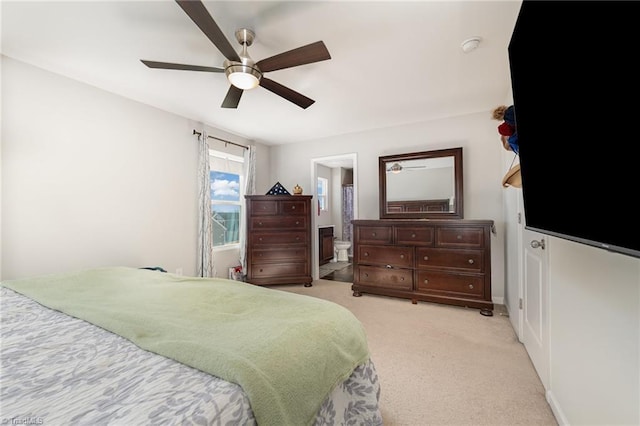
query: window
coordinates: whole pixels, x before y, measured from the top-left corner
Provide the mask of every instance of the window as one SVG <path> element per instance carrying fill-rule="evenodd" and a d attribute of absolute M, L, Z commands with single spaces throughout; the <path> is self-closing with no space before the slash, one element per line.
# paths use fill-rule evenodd
<path fill-rule="evenodd" d="M 320 211 L 328 211 L 328 206 L 327 202 L 328 198 L 328 181 L 326 178 L 318 177 L 317 182 L 317 192 L 319 207 Z"/>
<path fill-rule="evenodd" d="M 243 166 L 244 158 L 218 151 L 210 150 L 210 168 L 213 247 L 222 247 L 239 243 L 240 220 L 242 220 L 243 214 L 242 210 Z"/>

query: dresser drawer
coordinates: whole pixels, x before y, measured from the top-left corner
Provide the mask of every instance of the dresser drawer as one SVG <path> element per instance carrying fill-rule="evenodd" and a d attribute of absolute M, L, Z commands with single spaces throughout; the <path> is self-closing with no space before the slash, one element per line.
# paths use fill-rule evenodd
<path fill-rule="evenodd" d="M 395 243 L 398 244 L 410 245 L 429 246 L 433 246 L 434 240 L 434 227 L 422 227 L 418 228 L 404 227 L 397 226 L 394 228 L 395 232 Z"/>
<path fill-rule="evenodd" d="M 250 220 L 251 230 L 272 230 L 295 229 L 307 229 L 308 224 L 307 217 L 303 216 L 266 216 L 262 217 L 252 217 Z"/>
<path fill-rule="evenodd" d="M 276 215 L 278 212 L 278 201 L 274 200 L 253 200 L 251 204 L 251 213 L 253 216 L 260 215 Z"/>
<path fill-rule="evenodd" d="M 305 261 L 304 263 L 294 263 L 254 264 L 251 269 L 251 278 L 281 277 L 309 275 L 309 269 L 308 265 Z"/>
<path fill-rule="evenodd" d="M 307 207 L 309 204 L 303 200 L 292 200 L 290 201 L 281 201 L 281 213 L 289 215 L 305 215 L 310 214 Z"/>
<path fill-rule="evenodd" d="M 293 231 L 289 232 L 254 232 L 250 234 L 251 245 L 261 245 L 284 244 L 306 244 L 308 240 L 308 233 L 303 231 Z"/>
<path fill-rule="evenodd" d="M 377 244 L 392 243 L 392 226 L 360 226 L 355 229 L 355 239 L 361 244 Z"/>
<path fill-rule="evenodd" d="M 414 264 L 414 251 L 413 247 L 394 246 L 385 246 L 359 245 L 355 254 L 357 263 L 379 265 L 384 266 L 389 265 L 395 267 L 403 267 L 412 268 Z"/>
<path fill-rule="evenodd" d="M 460 295 L 466 297 L 475 297 L 482 298 L 484 295 L 484 277 L 472 275 L 454 274 L 433 271 L 419 270 L 416 273 L 416 291 L 423 293 L 446 295 L 451 296 Z"/>
<path fill-rule="evenodd" d="M 425 248 L 420 247 L 416 249 L 416 264 L 417 268 L 425 269 L 434 268 L 441 268 L 461 270 L 479 273 L 484 272 L 484 251 L 480 250 L 454 249 Z"/>
<path fill-rule="evenodd" d="M 354 269 L 354 282 L 362 285 L 409 291 L 413 289 L 413 271 L 409 269 L 400 269 L 357 265 Z"/>
<path fill-rule="evenodd" d="M 476 228 L 472 227 L 458 227 L 452 226 L 450 227 L 441 227 L 436 229 L 436 246 L 439 247 L 478 248 L 484 248 L 484 230 L 480 227 Z"/>
<path fill-rule="evenodd" d="M 299 247 L 271 248 L 267 249 L 261 249 L 255 248 L 251 250 L 251 260 L 253 263 L 274 262 L 304 262 L 307 258 L 307 250 L 305 246 L 301 246 Z"/>

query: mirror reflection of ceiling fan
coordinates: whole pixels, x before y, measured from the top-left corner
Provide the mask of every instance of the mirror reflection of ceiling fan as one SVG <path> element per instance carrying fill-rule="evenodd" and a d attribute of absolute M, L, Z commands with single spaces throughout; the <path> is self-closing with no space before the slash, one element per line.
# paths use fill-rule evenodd
<path fill-rule="evenodd" d="M 248 29 L 240 29 L 235 32 L 236 39 L 242 46 L 241 52 L 237 53 L 200 0 L 176 0 L 177 3 L 226 58 L 222 68 L 142 60 L 140 61 L 150 68 L 156 68 L 221 73 L 225 73 L 230 84 L 229 89 L 222 104 L 222 108 L 236 108 L 244 91 L 260 86 L 305 109 L 312 105 L 315 101 L 264 76 L 264 73 L 332 59 L 324 43 L 320 41 L 278 54 L 274 56 L 256 62 L 249 56 L 247 49 L 253 42 L 256 33 Z"/>
<path fill-rule="evenodd" d="M 387 167 L 387 172 L 395 173 L 395 174 L 399 173 L 404 170 L 408 170 L 406 171 L 417 169 L 425 169 L 426 167 L 425 165 L 417 166 L 403 166 L 399 163 L 397 162 L 393 164 L 388 168 Z"/>

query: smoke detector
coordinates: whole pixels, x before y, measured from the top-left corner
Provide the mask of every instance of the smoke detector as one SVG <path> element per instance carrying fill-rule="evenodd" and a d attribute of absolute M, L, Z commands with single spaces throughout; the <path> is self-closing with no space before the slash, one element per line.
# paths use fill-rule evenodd
<path fill-rule="evenodd" d="M 481 38 L 476 36 L 468 39 L 462 42 L 461 47 L 463 51 L 463 52 L 468 53 L 474 50 L 479 46 L 481 39 Z"/>

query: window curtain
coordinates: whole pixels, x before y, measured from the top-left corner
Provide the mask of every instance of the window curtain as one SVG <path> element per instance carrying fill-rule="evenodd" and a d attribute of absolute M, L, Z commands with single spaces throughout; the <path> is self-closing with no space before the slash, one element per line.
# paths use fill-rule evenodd
<path fill-rule="evenodd" d="M 199 154 L 198 177 L 199 197 L 197 263 L 197 275 L 201 277 L 211 277 L 215 276 L 215 272 L 213 260 L 213 246 L 212 223 L 211 198 L 210 168 L 209 149 L 206 132 L 203 131 L 199 137 Z"/>
<path fill-rule="evenodd" d="M 244 153 L 244 163 L 243 178 L 244 186 L 243 191 L 245 195 L 251 195 L 255 194 L 255 146 L 248 146 Z M 247 274 L 247 265 L 246 261 L 247 257 L 247 227 L 246 212 L 247 206 L 246 199 L 242 199 L 243 207 L 242 212 L 244 216 L 240 221 L 240 232 L 239 236 L 240 240 L 240 263 L 242 267 L 242 273 Z"/>

